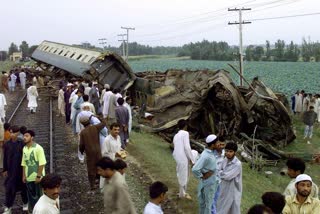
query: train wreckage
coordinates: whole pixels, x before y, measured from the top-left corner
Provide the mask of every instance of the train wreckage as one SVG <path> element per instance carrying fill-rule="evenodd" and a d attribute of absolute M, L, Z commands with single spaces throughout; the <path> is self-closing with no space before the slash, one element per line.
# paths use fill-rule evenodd
<path fill-rule="evenodd" d="M 44 41 L 38 47 L 31 56 L 43 70 L 49 70 L 57 77 L 80 77 L 90 80 L 97 80 L 101 88 L 107 82 L 111 87 L 130 92 L 135 105 L 141 107 L 139 121 L 148 127 L 151 131 L 159 133 L 169 139 L 173 136 L 178 120 L 183 119 L 188 120 L 188 125 L 193 141 L 203 139 L 210 133 L 218 133 L 226 135 L 229 139 L 235 139 L 239 142 L 244 142 L 245 150 L 249 151 L 257 148 L 262 156 L 272 159 L 278 159 L 285 156 L 278 148 L 292 142 L 295 138 L 286 97 L 281 94 L 275 94 L 256 77 L 250 84 L 248 88 L 236 86 L 230 77 L 228 71 L 224 70 L 213 71 L 209 70 L 187 71 L 171 69 L 164 72 L 147 72 L 133 73 L 129 65 L 119 56 L 112 52 L 103 53 L 54 42 Z M 144 116 L 146 112 L 149 116 L 146 120 Z"/>

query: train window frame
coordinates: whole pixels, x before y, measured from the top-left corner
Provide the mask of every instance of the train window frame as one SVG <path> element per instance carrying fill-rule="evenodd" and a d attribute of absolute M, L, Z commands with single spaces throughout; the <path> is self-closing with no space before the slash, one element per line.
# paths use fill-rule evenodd
<path fill-rule="evenodd" d="M 58 50 L 58 47 L 53 53 L 55 54 Z"/>
<path fill-rule="evenodd" d="M 61 50 L 58 55 L 62 55 L 62 54 L 64 50 Z"/>
<path fill-rule="evenodd" d="M 95 59 L 94 55 L 93 58 L 92 56 L 88 62 L 90 65 Z"/>
<path fill-rule="evenodd" d="M 71 60 L 74 56 L 75 56 L 76 52 L 74 52 L 74 53 L 70 55 Z"/>
<path fill-rule="evenodd" d="M 44 49 L 44 51 L 48 51 L 46 50 L 50 47 L 48 46 Z"/>
<path fill-rule="evenodd" d="M 80 54 L 76 59 L 76 60 L 80 61 L 80 59 L 83 55 L 84 54 Z"/>
<path fill-rule="evenodd" d="M 82 60 L 80 61 L 85 62 L 85 60 L 88 56 L 89 55 L 85 55 L 82 59 Z"/>
<path fill-rule="evenodd" d="M 64 55 L 64 57 L 66 57 L 70 51 L 67 51 Z"/>

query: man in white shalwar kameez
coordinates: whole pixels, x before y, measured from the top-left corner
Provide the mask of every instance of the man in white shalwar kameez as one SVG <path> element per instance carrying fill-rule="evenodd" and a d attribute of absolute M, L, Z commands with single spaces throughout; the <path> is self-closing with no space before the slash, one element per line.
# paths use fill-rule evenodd
<path fill-rule="evenodd" d="M 295 95 L 295 112 L 297 113 L 301 113 L 303 109 L 303 96 L 301 92 L 297 93 Z"/>
<path fill-rule="evenodd" d="M 38 107 L 37 102 L 37 100 L 38 94 L 36 86 L 33 85 L 31 86 L 27 89 L 27 91 L 28 107 L 31 113 L 35 113 L 36 111 L 37 105 Z"/>
<path fill-rule="evenodd" d="M 26 84 L 26 74 L 23 69 L 19 74 L 20 83 L 21 85 L 21 87 L 24 91 Z"/>
<path fill-rule="evenodd" d="M 0 92 L 0 118 L 4 123 L 5 119 L 5 106 L 7 105 L 6 100 L 6 98 L 4 94 Z"/>
<path fill-rule="evenodd" d="M 103 97 L 103 106 L 102 113 L 104 118 L 107 118 L 108 116 L 110 101 L 109 103 L 110 98 L 113 94 L 111 90 L 107 89 L 106 90 L 106 91 Z"/>
<path fill-rule="evenodd" d="M 77 89 L 75 89 L 71 94 L 69 100 L 70 105 L 71 103 L 71 113 L 70 118 L 72 122 L 74 117 L 75 116 L 76 110 L 74 107 L 74 105 L 78 99 L 78 96 L 76 92 L 79 90 Z"/>
<path fill-rule="evenodd" d="M 60 86 L 60 89 L 58 93 L 58 112 L 57 116 L 61 116 L 59 115 L 65 116 L 65 108 L 64 93 L 63 86 Z"/>
<path fill-rule="evenodd" d="M 242 191 L 242 165 L 240 161 L 236 156 L 236 152 L 238 148 L 236 143 L 232 142 L 228 142 L 225 148 L 225 153 L 226 157 L 222 162 L 218 171 L 221 180 L 220 187 L 220 195 L 217 202 L 217 214 L 240 214 L 241 212 L 240 208 Z"/>
<path fill-rule="evenodd" d="M 187 124 L 185 120 L 179 120 L 178 123 L 179 131 L 174 137 L 173 141 L 174 147 L 173 156 L 175 160 L 177 165 L 176 168 L 179 186 L 179 196 L 180 198 L 184 198 L 191 199 L 190 195 L 186 192 L 187 190 L 187 186 L 189 175 L 189 163 L 190 161 L 193 165 L 195 161 L 191 151 L 191 150 L 189 138 L 189 133 L 185 130 L 187 130 Z"/>
<path fill-rule="evenodd" d="M 9 91 L 14 92 L 15 90 L 16 82 L 17 78 L 15 74 L 12 72 L 11 73 L 9 77 L 9 83 L 8 81 Z"/>
<path fill-rule="evenodd" d="M 132 128 L 132 112 L 130 104 L 131 104 L 132 100 L 130 97 L 126 97 L 125 102 L 123 105 L 125 107 L 126 107 L 129 113 L 129 119 L 128 128 L 129 136 Z"/>

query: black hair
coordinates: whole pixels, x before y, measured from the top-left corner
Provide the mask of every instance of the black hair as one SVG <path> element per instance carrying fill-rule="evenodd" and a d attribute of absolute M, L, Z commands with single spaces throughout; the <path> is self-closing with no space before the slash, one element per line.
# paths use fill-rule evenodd
<path fill-rule="evenodd" d="M 303 174 L 305 170 L 305 163 L 302 159 L 298 158 L 292 158 L 288 159 L 286 163 L 287 167 L 295 171 L 300 171 L 301 174 Z"/>
<path fill-rule="evenodd" d="M 26 130 L 24 134 L 28 133 L 29 134 L 33 137 L 35 136 L 35 132 L 32 130 L 27 130 L 27 132 Z"/>
<path fill-rule="evenodd" d="M 126 102 L 130 100 L 132 100 L 130 96 L 127 96 L 125 100 L 126 100 Z"/>
<path fill-rule="evenodd" d="M 236 143 L 231 141 L 232 142 L 228 142 L 225 147 L 225 150 L 231 150 L 235 152 L 237 152 L 238 148 L 237 144 Z"/>
<path fill-rule="evenodd" d="M 155 181 L 157 182 L 152 183 L 149 188 L 149 195 L 151 199 L 154 199 L 159 197 L 162 193 L 166 193 L 168 191 L 168 187 L 163 183 L 159 181 Z"/>
<path fill-rule="evenodd" d="M 310 106 L 309 109 L 312 110 L 314 109 L 314 106 Z"/>
<path fill-rule="evenodd" d="M 84 96 L 83 94 L 83 98 L 84 102 L 87 102 L 89 100 L 89 96 L 85 94 Z"/>
<path fill-rule="evenodd" d="M 120 124 L 116 123 L 112 123 L 110 126 L 110 130 L 114 129 L 112 128 L 115 127 L 120 127 Z"/>
<path fill-rule="evenodd" d="M 20 127 L 15 125 L 13 126 L 12 126 L 8 129 L 10 130 L 14 133 L 16 133 L 20 131 Z"/>
<path fill-rule="evenodd" d="M 117 102 L 120 106 L 123 105 L 124 101 L 124 99 L 120 97 L 117 99 Z"/>
<path fill-rule="evenodd" d="M 247 214 L 265 214 L 265 213 L 269 214 L 273 214 L 272 210 L 268 207 L 262 204 L 257 204 L 253 206 L 249 209 Z"/>
<path fill-rule="evenodd" d="M 110 168 L 108 169 L 114 170 L 115 168 L 115 164 L 113 160 L 108 157 L 104 157 L 100 159 L 96 164 L 96 166 L 101 168 L 105 170 L 105 169 Z"/>
<path fill-rule="evenodd" d="M 115 169 L 117 170 L 121 170 L 127 168 L 127 166 L 126 162 L 121 159 L 117 159 L 114 163 L 115 163 Z"/>
<path fill-rule="evenodd" d="M 224 135 L 220 135 L 219 137 L 218 135 L 218 140 L 221 142 L 225 142 L 225 136 Z"/>
<path fill-rule="evenodd" d="M 20 131 L 21 134 L 23 134 L 27 131 L 27 127 L 25 126 L 21 126 L 19 131 Z"/>
<path fill-rule="evenodd" d="M 183 119 L 182 119 L 178 121 L 178 127 L 180 130 L 185 128 L 187 125 L 187 121 Z"/>
<path fill-rule="evenodd" d="M 91 87 L 92 87 L 92 82 L 89 82 L 88 86 Z"/>
<path fill-rule="evenodd" d="M 43 189 L 52 189 L 56 187 L 59 187 L 61 185 L 62 179 L 59 175 L 55 174 L 48 174 L 46 175 L 42 178 L 40 183 Z"/>
<path fill-rule="evenodd" d="M 270 208 L 273 212 L 275 214 L 281 214 L 282 211 L 286 203 L 285 198 L 285 196 L 278 192 L 266 192 L 262 195 L 261 199 L 262 197 L 263 204 Z"/>
<path fill-rule="evenodd" d="M 5 130 L 9 130 L 9 129 L 11 125 L 8 123 L 4 123 L 4 128 Z"/>

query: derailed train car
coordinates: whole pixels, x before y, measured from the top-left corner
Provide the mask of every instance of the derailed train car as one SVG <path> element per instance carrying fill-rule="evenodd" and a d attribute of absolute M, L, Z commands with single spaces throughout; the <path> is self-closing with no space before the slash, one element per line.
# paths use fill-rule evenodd
<path fill-rule="evenodd" d="M 52 72 L 82 77 L 89 80 L 97 80 L 102 87 L 107 82 L 112 88 L 119 88 L 123 91 L 129 91 L 135 103 L 141 107 L 142 111 L 150 113 L 151 119 L 141 120 L 155 132 L 161 132 L 169 135 L 174 133 L 178 120 L 187 118 L 193 139 L 203 139 L 208 133 L 222 133 L 227 136 L 238 139 L 242 136 L 257 139 L 271 146 L 290 143 L 295 139 L 291 121 L 284 97 L 276 95 L 259 80 L 255 78 L 248 88 L 241 88 L 236 86 L 231 79 L 228 72 L 224 70 L 213 71 L 207 70 L 193 71 L 171 70 L 164 72 L 143 72 L 134 74 L 129 65 L 117 54 L 111 52 L 103 53 L 53 42 L 43 41 L 31 56 L 42 67 L 51 67 Z"/>

